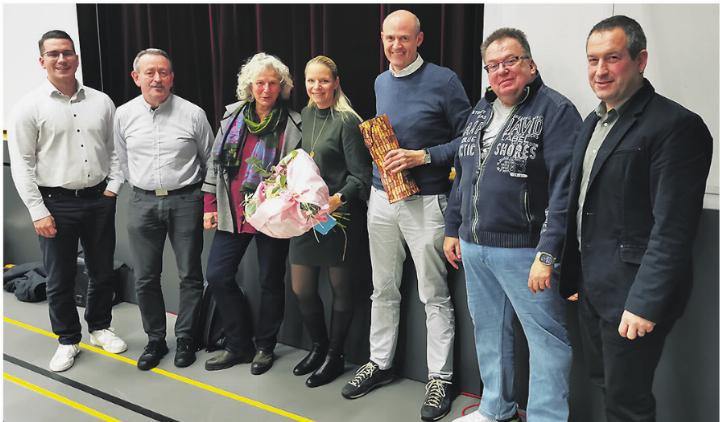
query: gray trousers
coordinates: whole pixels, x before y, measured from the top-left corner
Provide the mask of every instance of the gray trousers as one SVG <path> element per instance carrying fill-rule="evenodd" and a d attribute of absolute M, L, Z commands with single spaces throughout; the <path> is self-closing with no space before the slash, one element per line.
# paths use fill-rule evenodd
<path fill-rule="evenodd" d="M 160 197 L 133 188 L 130 199 L 128 215 L 128 233 L 136 283 L 136 292 L 144 329 L 150 340 L 164 340 L 166 335 L 166 317 L 164 300 L 161 288 L 161 279 L 163 254 L 166 237 L 169 238 L 175 255 L 180 281 L 180 296 L 179 309 L 175 326 L 176 338 L 193 338 L 193 327 L 200 315 L 204 280 L 201 265 L 201 254 L 203 246 L 202 218 L 203 214 L 203 195 L 198 184 L 197 188 Z"/>
<path fill-rule="evenodd" d="M 451 379 L 453 370 L 454 312 L 446 277 L 447 273 L 442 247 L 444 238 L 444 220 L 443 215 L 447 202 L 446 195 L 416 195 L 390 205 L 385 191 L 372 188 L 368 206 L 368 231 L 373 283 L 370 336 L 370 358 L 382 369 L 391 368 L 397 342 L 400 313 L 402 270 L 406 255 L 405 248 L 407 244 L 417 272 L 419 298 L 425 306 L 427 334 L 427 364 L 430 378 Z"/>

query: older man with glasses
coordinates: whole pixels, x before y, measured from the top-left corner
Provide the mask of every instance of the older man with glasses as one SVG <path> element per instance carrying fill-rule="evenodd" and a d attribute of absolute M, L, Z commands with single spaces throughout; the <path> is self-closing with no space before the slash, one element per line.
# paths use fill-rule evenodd
<path fill-rule="evenodd" d="M 565 322 L 565 302 L 558 294 L 558 284 L 552 278 L 556 260 L 561 252 L 566 214 L 570 163 L 575 132 L 581 122 L 579 113 L 569 100 L 543 84 L 524 32 L 511 28 L 502 28 L 492 33 L 482 44 L 481 51 L 491 87 L 472 112 L 463 134 L 455 161 L 456 174 L 446 214 L 444 253 L 455 269 L 461 259 L 465 270 L 468 304 L 474 327 L 478 363 L 483 384 L 483 396 L 478 410 L 458 420 L 480 422 L 519 421 L 513 386 L 513 318 L 517 315 L 527 338 L 530 352 L 530 380 L 527 416 L 531 422 L 555 422 L 568 420 L 569 375 L 572 355 Z"/>

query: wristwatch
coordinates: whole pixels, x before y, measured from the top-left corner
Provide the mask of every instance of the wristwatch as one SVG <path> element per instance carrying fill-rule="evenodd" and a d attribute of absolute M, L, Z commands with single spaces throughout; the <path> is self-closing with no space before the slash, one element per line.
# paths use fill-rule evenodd
<path fill-rule="evenodd" d="M 425 154 L 423 160 L 423 164 L 430 164 L 431 162 L 431 156 L 427 148 L 425 148 L 423 149 Z"/>
<path fill-rule="evenodd" d="M 543 264 L 549 266 L 553 266 L 555 262 L 555 258 L 550 254 L 545 252 L 538 252 L 536 256 L 537 259 Z"/>

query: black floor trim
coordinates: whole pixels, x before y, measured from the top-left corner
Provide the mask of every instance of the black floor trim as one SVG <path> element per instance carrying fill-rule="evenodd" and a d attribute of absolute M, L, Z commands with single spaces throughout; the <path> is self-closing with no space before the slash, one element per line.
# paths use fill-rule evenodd
<path fill-rule="evenodd" d="M 179 421 L 140 406 L 81 383 L 45 369 L 36 366 L 32 364 L 4 353 L 2 358 L 6 361 L 34 372 L 52 379 L 79 390 L 97 397 L 129 410 L 160 422 L 179 422 Z"/>

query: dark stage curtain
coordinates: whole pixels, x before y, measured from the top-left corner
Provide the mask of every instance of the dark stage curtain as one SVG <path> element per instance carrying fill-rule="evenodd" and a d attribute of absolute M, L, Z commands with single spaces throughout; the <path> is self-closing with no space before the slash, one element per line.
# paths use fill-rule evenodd
<path fill-rule="evenodd" d="M 482 40 L 483 5 L 435 5 L 431 4 L 411 5 L 346 4 L 324 5 L 291 4 L 77 4 L 83 64 L 83 78 L 87 85 L 104 91 L 119 105 L 138 95 L 139 91 L 129 76 L 135 54 L 141 49 L 155 47 L 167 50 L 175 64 L 175 93 L 204 108 L 212 126 L 217 126 L 226 105 L 235 101 L 236 76 L 240 66 L 247 58 L 260 51 L 276 55 L 289 66 L 296 85 L 290 102 L 298 112 L 307 102 L 303 80 L 304 64 L 317 54 L 324 54 L 337 61 L 344 90 L 361 116 L 368 118 L 375 115 L 373 81 L 388 65 L 383 53 L 380 38 L 381 22 L 387 14 L 401 7 L 409 9 L 421 19 L 426 42 L 418 49 L 425 60 L 451 68 L 459 75 L 472 103 L 480 98 L 481 61 L 479 47 Z"/>

